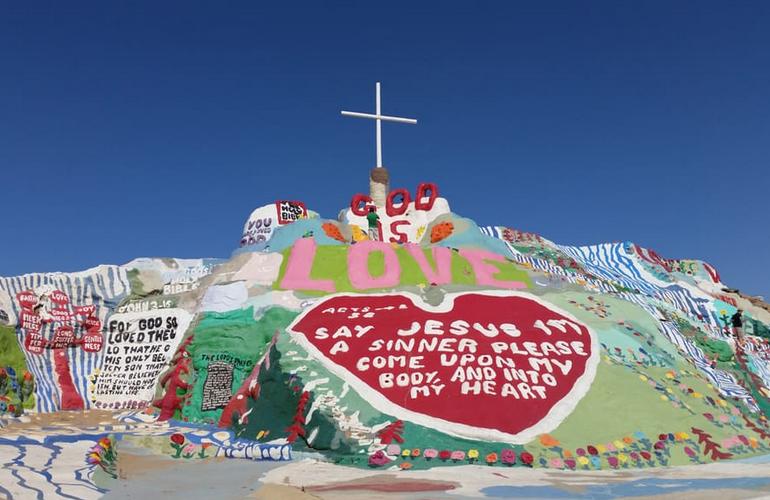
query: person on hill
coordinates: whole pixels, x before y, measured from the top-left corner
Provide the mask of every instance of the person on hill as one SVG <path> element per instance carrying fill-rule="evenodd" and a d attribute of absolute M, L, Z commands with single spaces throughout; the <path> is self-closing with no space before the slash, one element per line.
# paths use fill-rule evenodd
<path fill-rule="evenodd" d="M 742 344 L 744 340 L 743 333 L 742 310 L 738 309 L 735 314 L 731 317 L 731 323 L 733 328 L 733 332 L 736 340 Z"/>
<path fill-rule="evenodd" d="M 378 223 L 379 221 L 379 217 L 376 212 L 374 206 L 369 206 L 369 212 L 366 216 L 368 223 L 368 236 L 370 240 L 379 241 L 380 239 Z"/>

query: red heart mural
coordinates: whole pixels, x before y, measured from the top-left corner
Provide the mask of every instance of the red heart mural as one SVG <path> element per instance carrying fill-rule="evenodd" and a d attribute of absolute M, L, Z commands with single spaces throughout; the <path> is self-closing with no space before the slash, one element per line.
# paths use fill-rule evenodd
<path fill-rule="evenodd" d="M 382 295 L 339 294 L 325 298 L 298 316 L 288 329 L 294 338 L 328 369 L 345 380 L 371 404 L 383 413 L 461 437 L 484 440 L 526 443 L 539 434 L 553 430 L 572 410 L 589 388 L 595 374 L 599 353 L 595 334 L 577 319 L 539 298 L 525 293 L 505 291 L 447 294 L 439 308 L 430 306 L 417 296 L 409 293 Z"/>

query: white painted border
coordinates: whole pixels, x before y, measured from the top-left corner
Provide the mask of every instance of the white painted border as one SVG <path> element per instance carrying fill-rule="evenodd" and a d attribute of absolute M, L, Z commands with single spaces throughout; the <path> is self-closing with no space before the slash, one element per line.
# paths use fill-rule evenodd
<path fill-rule="evenodd" d="M 287 328 L 293 339 L 304 348 L 327 369 L 350 384 L 361 396 L 380 412 L 458 437 L 484 441 L 497 441 L 515 444 L 525 444 L 541 434 L 553 431 L 574 409 L 590 388 L 595 376 L 600 357 L 598 337 L 589 326 L 565 311 L 535 295 L 523 292 L 500 290 L 482 290 L 446 294 L 444 300 L 439 306 L 433 306 L 427 303 L 418 295 L 408 292 L 369 294 L 339 293 L 326 296 L 298 315 Z M 585 327 L 591 339 L 591 354 L 587 360 L 584 372 L 576 381 L 572 389 L 562 399 L 555 403 L 545 417 L 534 425 L 516 434 L 505 433 L 497 429 L 471 426 L 448 421 L 404 408 L 388 399 L 361 379 L 354 373 L 328 358 L 306 338 L 304 333 L 292 329 L 312 310 L 321 309 L 327 301 L 339 297 L 403 296 L 410 299 L 414 305 L 430 312 L 446 313 L 453 309 L 455 297 L 471 294 L 505 297 L 519 297 L 531 300 Z M 522 400 L 515 400 L 523 405 Z M 515 411 L 515 404 L 510 407 Z"/>

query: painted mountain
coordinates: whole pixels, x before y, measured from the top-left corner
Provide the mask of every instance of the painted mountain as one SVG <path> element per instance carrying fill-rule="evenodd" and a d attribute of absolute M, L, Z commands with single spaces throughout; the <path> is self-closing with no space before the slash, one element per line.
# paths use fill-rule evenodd
<path fill-rule="evenodd" d="M 72 274 L 46 273 L 0 279 L 0 409 L 9 419 L 24 414 L 102 409 L 151 421 L 183 422 L 225 437 L 211 441 L 216 455 L 257 459 L 288 459 L 289 449 L 338 463 L 369 467 L 425 468 L 470 463 L 589 470 L 699 463 L 764 454 L 770 450 L 770 312 L 765 304 L 726 288 L 715 268 L 698 260 L 672 260 L 627 241 L 579 247 L 556 244 L 538 235 L 500 226 L 481 226 L 454 213 L 433 184 L 423 184 L 412 199 L 407 190 L 395 190 L 381 207 L 359 194 L 337 219 L 324 219 L 297 201 L 279 201 L 254 210 L 229 259 L 140 258 L 123 265 L 106 265 Z M 159 437 L 169 453 L 182 454 L 182 444 Z M 735 331 L 731 318 L 741 308 L 743 329 Z M 375 206 L 376 226 L 369 230 L 369 206 Z"/>

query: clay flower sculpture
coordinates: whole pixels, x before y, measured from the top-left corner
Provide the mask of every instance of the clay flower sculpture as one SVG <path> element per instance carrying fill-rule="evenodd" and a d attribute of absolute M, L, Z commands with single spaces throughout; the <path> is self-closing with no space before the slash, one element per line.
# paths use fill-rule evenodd
<path fill-rule="evenodd" d="M 412 459 L 420 457 L 421 451 L 419 448 L 414 448 L 413 450 L 412 448 L 411 457 Z"/>
<path fill-rule="evenodd" d="M 439 457 L 442 461 L 446 461 L 450 459 L 451 455 L 451 452 L 448 450 L 441 450 L 439 453 Z"/>
<path fill-rule="evenodd" d="M 520 458 L 522 463 L 528 467 L 532 467 L 532 465 L 534 458 L 532 454 L 528 452 L 525 451 L 520 454 Z"/>
<path fill-rule="evenodd" d="M 413 466 L 413 464 L 408 462 L 402 462 L 399 464 L 399 468 L 403 470 L 407 470 L 412 468 Z"/>
<path fill-rule="evenodd" d="M 485 459 L 488 465 L 492 466 L 496 463 L 498 459 L 498 455 L 494 452 L 487 454 L 485 458 Z"/>
<path fill-rule="evenodd" d="M 368 458 L 368 465 L 371 467 L 379 467 L 388 464 L 390 460 L 385 454 L 382 450 L 378 450 Z"/>
<path fill-rule="evenodd" d="M 406 459 L 407 458 L 411 456 L 411 450 L 409 449 L 403 449 L 401 453 L 402 458 Z"/>
<path fill-rule="evenodd" d="M 174 458 L 180 458 L 182 453 L 184 442 L 185 444 L 185 438 L 183 434 L 175 433 L 170 436 L 171 446 L 176 450 L 176 454 L 171 457 Z"/>
<path fill-rule="evenodd" d="M 386 454 L 390 456 L 396 456 L 400 455 L 401 451 L 401 449 L 399 445 L 395 444 L 391 444 L 387 446 L 386 450 Z"/>
<path fill-rule="evenodd" d="M 470 449 L 468 452 L 467 456 L 470 463 L 472 463 L 479 458 L 479 451 L 476 449 Z"/>
<path fill-rule="evenodd" d="M 458 450 L 451 452 L 451 457 L 450 457 L 453 462 L 456 462 L 464 460 L 466 455 L 464 451 Z"/>
<path fill-rule="evenodd" d="M 516 460 L 516 453 L 511 449 L 502 449 L 501 452 L 501 462 L 506 465 L 511 466 L 515 464 Z"/>
<path fill-rule="evenodd" d="M 434 458 L 438 457 L 438 451 L 435 449 L 429 448 L 424 451 L 423 455 L 425 459 L 429 461 Z"/>

